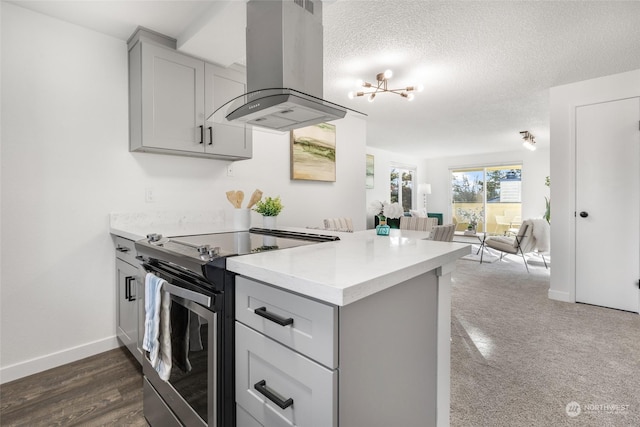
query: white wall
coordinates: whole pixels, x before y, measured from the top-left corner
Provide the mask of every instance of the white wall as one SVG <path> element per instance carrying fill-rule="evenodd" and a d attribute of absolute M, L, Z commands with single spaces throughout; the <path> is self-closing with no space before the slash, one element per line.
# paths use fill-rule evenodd
<path fill-rule="evenodd" d="M 426 160 L 413 157 L 401 155 L 396 153 L 370 147 L 366 147 L 366 154 L 370 154 L 374 156 L 374 189 L 366 189 L 367 223 L 367 228 L 374 228 L 374 214 L 368 211 L 369 206 L 373 201 L 390 202 L 390 170 L 393 164 L 395 166 L 401 165 L 416 169 L 416 175 L 415 185 L 424 182 L 425 170 L 424 165 Z M 414 194 L 415 208 L 422 208 L 422 195 L 415 191 Z"/>
<path fill-rule="evenodd" d="M 365 228 L 365 121 L 351 116 L 337 122 L 337 183 L 294 181 L 289 180 L 289 136 L 260 132 L 254 134 L 254 159 L 234 163 L 234 177 L 227 177 L 225 161 L 128 152 L 127 51 L 125 42 L 2 2 L 2 64 L 1 219 L 0 338 L 0 381 L 4 382 L 115 347 L 115 265 L 112 241 L 108 233 L 108 213 L 113 212 L 231 209 L 224 191 L 241 188 L 248 196 L 257 187 L 267 195 L 280 195 L 285 208 L 278 221 L 281 225 L 318 226 L 326 216 L 351 216 L 357 229 Z M 154 189 L 156 203 L 145 203 L 145 188 Z"/>
<path fill-rule="evenodd" d="M 432 185 L 432 194 L 428 196 L 428 211 L 444 213 L 444 223 L 451 223 L 452 219 L 451 206 L 451 179 L 449 169 L 458 168 L 506 164 L 522 164 L 522 218 L 540 218 L 545 212 L 545 197 L 549 197 L 549 188 L 545 186 L 545 177 L 550 175 L 549 168 L 549 160 L 550 152 L 546 149 L 538 149 L 532 152 L 523 148 L 512 152 L 494 153 L 479 155 L 462 156 L 433 159 L 428 160 L 426 166 L 427 171 L 426 180 Z M 517 133 L 514 133 L 514 145 L 520 147 Z"/>
<path fill-rule="evenodd" d="M 553 257 L 553 271 L 548 297 L 562 301 L 575 302 L 575 140 L 575 110 L 577 106 L 640 96 L 640 69 L 618 74 L 551 88 L 550 93 L 550 115 L 551 163 L 552 183 L 551 188 L 552 210 L 551 245 Z"/>

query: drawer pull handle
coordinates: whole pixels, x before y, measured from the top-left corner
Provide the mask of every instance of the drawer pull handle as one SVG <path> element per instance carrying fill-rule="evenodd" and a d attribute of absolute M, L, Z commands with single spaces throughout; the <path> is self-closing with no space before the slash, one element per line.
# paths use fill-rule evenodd
<path fill-rule="evenodd" d="M 267 311 L 266 307 L 261 307 L 254 310 L 255 314 L 278 324 L 282 326 L 292 325 L 295 319 L 291 318 L 283 318 Z"/>
<path fill-rule="evenodd" d="M 129 301 L 134 301 L 136 300 L 136 296 L 132 294 L 131 287 L 131 283 L 136 281 L 136 277 L 134 276 L 128 276 L 126 277 L 125 278 L 125 298 Z"/>
<path fill-rule="evenodd" d="M 268 399 L 274 403 L 282 409 L 285 409 L 293 404 L 293 398 L 283 399 L 277 394 L 268 389 L 266 385 L 266 380 L 262 380 L 257 383 L 254 386 L 255 389 L 262 394 Z"/>
<path fill-rule="evenodd" d="M 124 253 L 128 252 L 130 249 L 126 247 L 119 246 L 115 249 L 118 251 Z"/>

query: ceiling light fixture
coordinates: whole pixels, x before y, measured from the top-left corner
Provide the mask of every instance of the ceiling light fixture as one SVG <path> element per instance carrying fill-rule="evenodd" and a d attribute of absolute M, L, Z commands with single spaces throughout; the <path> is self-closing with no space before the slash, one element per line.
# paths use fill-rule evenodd
<path fill-rule="evenodd" d="M 535 137 L 528 131 L 521 131 L 520 134 L 521 134 L 524 141 L 522 146 L 531 151 L 535 151 L 536 150 L 535 141 Z"/>
<path fill-rule="evenodd" d="M 349 92 L 347 96 L 351 99 L 361 96 L 368 95 L 368 101 L 372 103 L 378 93 L 388 92 L 397 94 L 409 101 L 414 100 L 414 92 L 420 92 L 424 89 L 422 85 L 414 86 L 409 86 L 397 89 L 388 89 L 388 80 L 393 76 L 393 72 L 390 70 L 386 70 L 385 72 L 376 74 L 376 79 L 377 83 L 375 85 L 371 83 L 362 80 L 358 80 L 356 83 L 358 87 L 373 88 L 373 90 L 365 91 Z"/>

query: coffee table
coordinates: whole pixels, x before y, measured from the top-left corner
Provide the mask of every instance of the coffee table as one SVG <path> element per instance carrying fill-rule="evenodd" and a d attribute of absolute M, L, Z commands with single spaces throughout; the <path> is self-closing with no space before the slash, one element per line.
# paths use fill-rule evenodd
<path fill-rule="evenodd" d="M 485 250 L 489 251 L 488 250 L 485 245 L 485 241 L 488 236 L 497 235 L 501 235 L 497 233 L 485 232 L 477 232 L 474 234 L 467 234 L 463 231 L 455 231 L 453 239 L 454 242 L 463 243 L 470 243 L 472 244 L 478 242 L 481 244 L 476 253 L 477 256 L 480 252 L 484 253 Z M 482 254 L 480 262 L 482 264 Z"/>

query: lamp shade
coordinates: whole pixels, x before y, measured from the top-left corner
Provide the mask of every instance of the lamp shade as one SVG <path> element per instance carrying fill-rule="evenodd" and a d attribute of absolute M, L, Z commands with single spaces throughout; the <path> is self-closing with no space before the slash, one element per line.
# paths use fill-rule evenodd
<path fill-rule="evenodd" d="M 418 188 L 419 192 L 426 194 L 431 194 L 431 184 L 425 183 L 421 183 Z"/>

